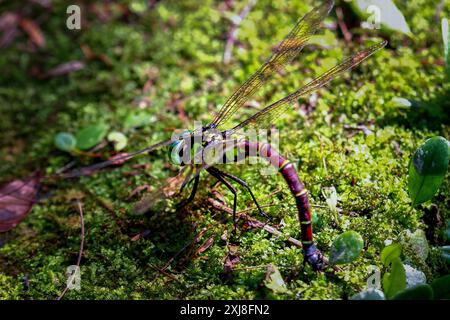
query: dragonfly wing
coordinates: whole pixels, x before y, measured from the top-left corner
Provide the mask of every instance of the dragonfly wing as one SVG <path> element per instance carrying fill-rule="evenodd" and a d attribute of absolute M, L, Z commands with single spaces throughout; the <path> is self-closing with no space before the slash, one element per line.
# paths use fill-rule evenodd
<path fill-rule="evenodd" d="M 229 131 L 231 133 L 248 126 L 259 128 L 268 128 L 279 116 L 285 112 L 288 107 L 300 97 L 310 93 L 324 86 L 343 73 L 356 66 L 377 51 L 382 48 L 387 44 L 387 40 L 377 44 L 363 50 L 347 58 L 339 64 L 330 69 L 301 88 L 293 93 L 261 110 Z"/>
<path fill-rule="evenodd" d="M 298 55 L 312 35 L 314 35 L 320 24 L 325 18 L 333 7 L 334 1 L 328 0 L 322 5 L 315 8 L 304 16 L 295 26 L 277 48 L 274 54 L 258 70 L 231 95 L 222 107 L 210 125 L 217 128 L 225 123 L 253 94 L 277 72 L 283 69 L 285 65 L 289 63 Z"/>

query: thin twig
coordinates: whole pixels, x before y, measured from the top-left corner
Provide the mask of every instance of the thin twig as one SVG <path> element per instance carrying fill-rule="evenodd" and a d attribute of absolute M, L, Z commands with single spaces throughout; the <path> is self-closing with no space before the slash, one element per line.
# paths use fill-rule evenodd
<path fill-rule="evenodd" d="M 77 267 L 80 267 L 81 259 L 83 254 L 84 246 L 85 233 L 84 218 L 82 206 L 80 200 L 76 199 L 77 209 L 78 209 L 80 216 L 81 232 L 80 239 L 81 237 L 79 253 L 76 264 Z M 65 288 L 57 299 L 57 300 L 61 300 L 69 289 L 67 284 Z"/>
<path fill-rule="evenodd" d="M 231 61 L 232 51 L 234 45 L 236 41 L 239 31 L 239 27 L 244 19 L 245 19 L 257 2 L 257 0 L 250 0 L 238 16 L 233 17 L 232 25 L 230 29 L 228 34 L 224 52 L 223 59 L 223 64 L 227 64 Z"/>
<path fill-rule="evenodd" d="M 237 212 L 237 214 L 241 214 L 258 210 L 258 207 L 254 206 L 252 207 L 250 207 Z M 280 205 L 278 204 L 271 203 L 273 204 L 260 205 L 260 207 L 261 209 L 266 208 L 278 206 Z"/>

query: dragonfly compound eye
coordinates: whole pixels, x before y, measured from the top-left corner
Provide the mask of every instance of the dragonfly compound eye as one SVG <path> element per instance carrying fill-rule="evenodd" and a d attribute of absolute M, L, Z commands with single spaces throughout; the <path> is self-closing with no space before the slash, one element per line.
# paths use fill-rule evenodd
<path fill-rule="evenodd" d="M 176 165 L 182 165 L 183 163 L 183 158 L 185 146 L 185 141 L 183 140 L 175 140 L 171 145 L 171 154 L 170 158 L 172 163 Z"/>

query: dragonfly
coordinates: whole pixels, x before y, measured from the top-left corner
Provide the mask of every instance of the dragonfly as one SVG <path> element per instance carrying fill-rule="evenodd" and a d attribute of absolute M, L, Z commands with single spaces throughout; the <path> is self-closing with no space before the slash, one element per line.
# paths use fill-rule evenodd
<path fill-rule="evenodd" d="M 383 41 L 362 50 L 350 56 L 297 90 L 283 98 L 259 110 L 233 127 L 227 126 L 238 112 L 244 110 L 247 101 L 264 85 L 296 58 L 319 28 L 334 6 L 334 1 L 326 0 L 320 5 L 314 8 L 300 19 L 284 39 L 276 48 L 270 58 L 229 97 L 208 125 L 175 135 L 169 139 L 152 145 L 141 150 L 85 167 L 54 175 L 53 178 L 74 178 L 91 174 L 104 168 L 122 163 L 140 155 L 148 154 L 162 147 L 169 147 L 172 162 L 180 166 L 185 174 L 181 186 L 181 190 L 192 183 L 191 193 L 181 204 L 185 205 L 193 200 L 197 192 L 201 172 L 207 172 L 231 191 L 233 195 L 233 210 L 234 232 L 236 228 L 237 200 L 237 191 L 230 181 L 239 184 L 248 191 L 259 212 L 265 215 L 249 185 L 241 179 L 219 168 L 218 164 L 235 162 L 239 159 L 255 156 L 266 159 L 281 174 L 295 199 L 300 223 L 302 248 L 305 259 L 315 270 L 322 270 L 326 265 L 326 261 L 314 243 L 308 193 L 293 164 L 279 154 L 277 150 L 268 143 L 253 142 L 247 139 L 236 139 L 240 132 L 249 128 L 260 129 L 268 128 L 299 99 L 323 87 L 359 64 L 376 52 L 386 46 L 387 41 Z M 230 161 L 229 152 L 234 154 Z"/>

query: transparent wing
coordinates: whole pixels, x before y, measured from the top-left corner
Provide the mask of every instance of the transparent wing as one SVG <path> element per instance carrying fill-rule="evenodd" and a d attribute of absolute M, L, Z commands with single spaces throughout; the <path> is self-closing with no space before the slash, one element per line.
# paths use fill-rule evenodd
<path fill-rule="evenodd" d="M 285 65 L 291 62 L 300 52 L 306 44 L 309 39 L 316 31 L 321 23 L 328 14 L 333 6 L 334 2 L 329 0 L 322 5 L 315 8 L 303 17 L 295 26 L 277 48 L 274 54 L 258 70 L 229 97 L 210 125 L 218 128 L 230 119 L 231 116 L 265 83 L 277 72 L 283 69 Z"/>
<path fill-rule="evenodd" d="M 261 128 L 268 128 L 279 116 L 285 112 L 287 108 L 301 96 L 308 94 L 324 86 L 330 82 L 335 78 L 341 75 L 348 70 L 354 67 L 366 59 L 374 53 L 386 45 L 388 41 L 384 41 L 375 45 L 365 49 L 347 58 L 339 64 L 330 69 L 301 88 L 293 93 L 278 101 L 266 107 L 227 132 L 231 134 L 238 130 L 247 126 L 251 126 Z"/>

